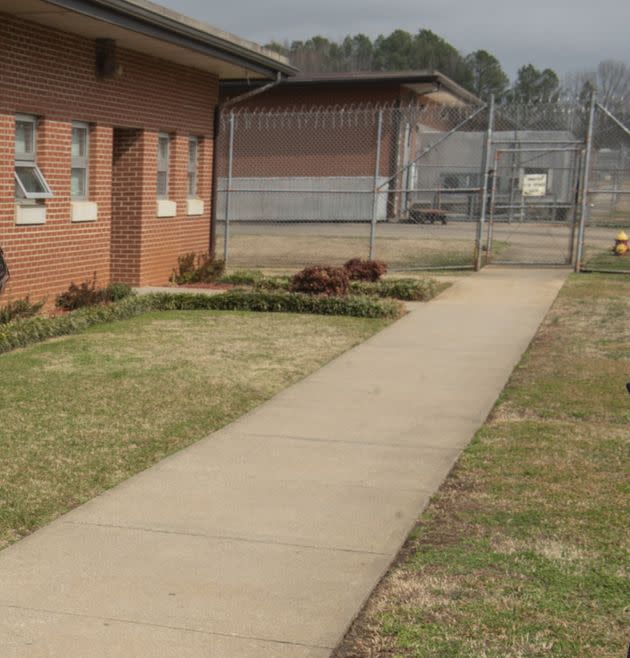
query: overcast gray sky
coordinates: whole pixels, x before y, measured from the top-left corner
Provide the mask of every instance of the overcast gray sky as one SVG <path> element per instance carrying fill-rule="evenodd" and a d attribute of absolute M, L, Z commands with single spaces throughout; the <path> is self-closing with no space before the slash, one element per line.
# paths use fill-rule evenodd
<path fill-rule="evenodd" d="M 444 37 L 465 54 L 481 47 L 493 52 L 501 61 L 510 77 L 522 64 L 531 63 L 540 68 L 551 67 L 561 74 L 593 67 L 603 59 L 620 59 L 630 63 L 630 0 L 338 0 L 236 0 L 214 4 L 203 0 L 156 0 L 163 4 L 188 15 L 257 42 L 303 39 L 318 34 L 334 39 L 361 32 L 373 37 L 401 28 L 413 33 L 422 28 L 429 28 Z"/>

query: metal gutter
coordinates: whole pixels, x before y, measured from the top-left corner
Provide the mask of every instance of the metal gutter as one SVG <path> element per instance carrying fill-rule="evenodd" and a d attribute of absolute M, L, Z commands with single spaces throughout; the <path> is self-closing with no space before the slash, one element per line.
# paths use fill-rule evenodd
<path fill-rule="evenodd" d="M 274 77 L 279 73 L 287 75 L 295 75 L 296 69 L 289 64 L 266 54 L 254 44 L 246 42 L 239 43 L 237 38 L 205 25 L 169 12 L 158 5 L 124 0 L 44 0 L 49 4 L 165 42 L 192 50 L 205 55 L 227 62 L 268 77 Z"/>

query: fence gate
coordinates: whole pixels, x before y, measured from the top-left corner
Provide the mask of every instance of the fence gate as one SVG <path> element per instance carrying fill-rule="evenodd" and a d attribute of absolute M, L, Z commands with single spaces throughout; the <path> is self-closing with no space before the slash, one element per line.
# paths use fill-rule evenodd
<path fill-rule="evenodd" d="M 571 265 L 575 255 L 575 243 L 579 222 L 579 193 L 584 147 L 584 114 L 576 104 L 538 103 L 534 105 L 510 104 L 502 105 L 497 108 L 491 127 L 491 137 L 487 210 L 483 263 L 533 265 Z"/>

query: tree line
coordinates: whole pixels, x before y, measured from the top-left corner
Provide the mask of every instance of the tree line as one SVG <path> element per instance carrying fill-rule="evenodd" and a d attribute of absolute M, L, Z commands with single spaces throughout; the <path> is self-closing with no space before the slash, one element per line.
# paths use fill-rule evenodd
<path fill-rule="evenodd" d="M 486 50 L 481 49 L 465 55 L 443 38 L 428 29 L 420 29 L 415 35 L 399 28 L 388 35 L 381 35 L 373 40 L 365 34 L 349 35 L 339 42 L 318 35 L 307 40 L 281 43 L 272 41 L 267 47 L 285 56 L 304 73 L 348 72 L 355 71 L 390 71 L 432 69 L 438 70 L 485 101 L 493 94 L 500 101 L 532 102 L 537 101 L 554 101 L 561 98 L 586 99 L 593 89 L 597 89 L 601 101 L 610 108 L 627 110 L 630 100 L 630 66 L 622 62 L 609 60 L 602 62 L 592 70 L 577 72 L 562 80 L 552 68 L 540 69 L 530 63 L 519 68 L 515 79 L 511 81 L 496 56 Z"/>

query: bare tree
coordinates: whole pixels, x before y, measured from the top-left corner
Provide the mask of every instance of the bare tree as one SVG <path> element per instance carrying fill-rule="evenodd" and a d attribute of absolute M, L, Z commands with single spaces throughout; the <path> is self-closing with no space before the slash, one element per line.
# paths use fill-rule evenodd
<path fill-rule="evenodd" d="M 595 70 L 578 72 L 567 76 L 563 86 L 565 92 L 570 98 L 583 99 L 587 96 L 591 89 L 596 91 L 600 103 L 614 111 L 628 111 L 630 107 L 630 66 L 622 61 L 612 60 L 605 60 L 600 63 Z"/>

